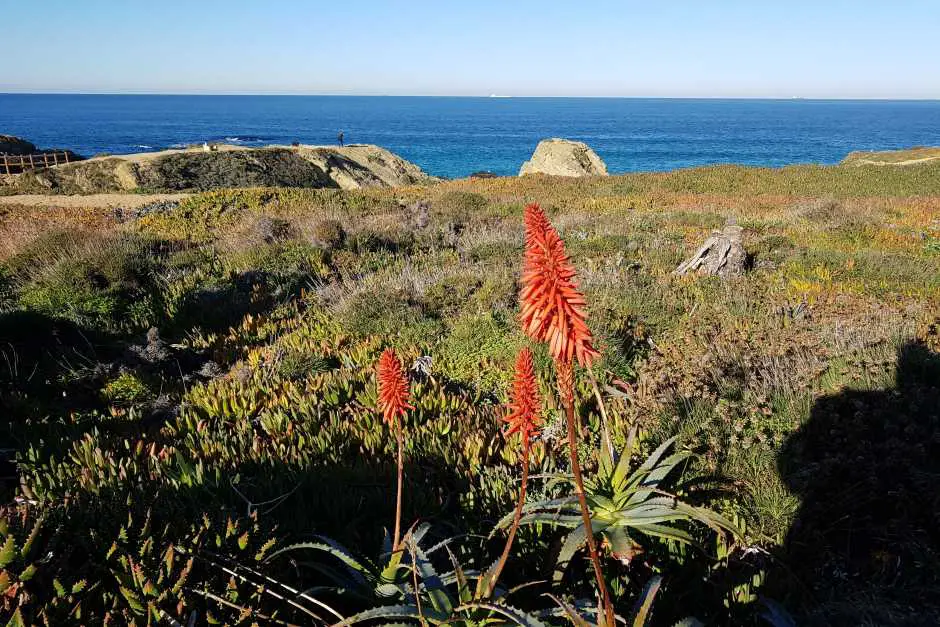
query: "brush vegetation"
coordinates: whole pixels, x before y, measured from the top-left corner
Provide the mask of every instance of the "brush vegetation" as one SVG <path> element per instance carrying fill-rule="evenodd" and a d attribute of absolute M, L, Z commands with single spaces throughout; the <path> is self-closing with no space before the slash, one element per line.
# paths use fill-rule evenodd
<path fill-rule="evenodd" d="M 517 324 L 524 204 L 538 201 L 566 243 L 588 304 L 588 320 L 602 358 L 575 380 L 581 456 L 607 582 L 618 614 L 659 626 L 694 617 L 707 624 L 784 624 L 788 612 L 802 625 L 910 625 L 940 622 L 940 329 L 940 164 L 899 168 L 797 166 L 779 169 L 722 167 L 577 180 L 538 176 L 454 181 L 426 187 L 360 190 L 243 189 L 206 192 L 137 218 L 109 212 L 6 207 L 0 217 L 0 381 L 5 485 L 0 523 L 0 614 L 12 624 L 125 623 L 330 623 L 384 603 L 387 609 L 360 618 L 418 624 L 409 602 L 430 622 L 553 624 L 593 616 L 592 564 L 570 546 L 574 516 L 562 407 L 550 379 L 548 350 L 532 346 L 546 409 L 542 436 L 532 443 L 528 504 L 495 600 L 480 601 L 462 585 L 494 563 L 519 489 L 519 442 L 501 435 L 514 360 L 528 341 Z M 394 517 L 396 440 L 378 413 L 374 363 L 389 345 L 411 369 L 411 410 L 402 419 L 404 460 L 403 551 L 384 554 L 380 538 Z M 729 219 L 743 227 L 750 268 L 741 278 L 677 277 L 671 271 Z M 636 520 L 645 464 L 662 470 L 655 482 L 690 513 L 666 528 Z"/>

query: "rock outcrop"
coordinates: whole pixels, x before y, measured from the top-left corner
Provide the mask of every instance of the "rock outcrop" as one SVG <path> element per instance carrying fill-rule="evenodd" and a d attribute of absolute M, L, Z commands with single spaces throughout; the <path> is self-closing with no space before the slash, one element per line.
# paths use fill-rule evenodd
<path fill-rule="evenodd" d="M 158 192 L 202 191 L 225 188 L 251 187 L 354 188 L 400 186 L 433 182 L 437 179 L 426 174 L 417 166 L 384 149 L 369 145 L 352 145 L 344 147 L 274 146 L 256 148 L 222 145 L 207 150 L 199 148 L 96 158 L 73 164 L 61 165 L 14 177 L 15 193 L 52 193 L 81 194 L 141 191 Z"/>
<path fill-rule="evenodd" d="M 600 158 L 590 147 L 583 143 L 564 139 L 554 138 L 540 141 L 530 160 L 523 164 L 520 171 L 520 175 L 539 173 L 551 175 L 572 177 L 591 176 L 604 176 L 608 174 L 606 166 Z"/>
<path fill-rule="evenodd" d="M 60 161 L 62 158 L 62 153 L 67 153 L 69 162 L 82 160 L 85 158 L 69 150 L 52 148 L 43 149 L 24 139 L 9 135 L 0 135 L 0 155 L 16 156 L 35 155 L 58 153 Z"/>
<path fill-rule="evenodd" d="M 0 134 L 0 155 L 26 155 L 38 153 L 39 149 L 33 144 L 23 139 L 13 136 Z"/>
<path fill-rule="evenodd" d="M 717 276 L 724 278 L 743 274 L 747 266 L 747 255 L 742 242 L 743 231 L 742 227 L 735 225 L 728 225 L 721 231 L 715 231 L 697 251 L 694 255 L 684 262 L 673 273 L 677 275 L 683 275 L 693 272 L 704 275 Z"/>
<path fill-rule="evenodd" d="M 301 145 L 294 148 L 301 157 L 318 167 L 341 189 L 358 189 L 368 187 L 391 187 L 429 183 L 437 179 L 426 174 L 416 165 L 381 147 L 363 144 L 353 144 L 342 147 L 318 147 Z"/>

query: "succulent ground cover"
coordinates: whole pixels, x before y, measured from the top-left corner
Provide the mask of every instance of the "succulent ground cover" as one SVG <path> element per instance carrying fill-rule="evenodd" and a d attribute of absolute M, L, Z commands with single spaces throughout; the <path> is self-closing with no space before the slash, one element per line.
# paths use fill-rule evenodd
<path fill-rule="evenodd" d="M 578 361 L 571 379 L 577 443 L 604 579 L 617 615 L 669 626 L 691 616 L 709 625 L 784 620 L 782 608 L 801 624 L 930 624 L 940 616 L 940 165 L 900 167 L 715 168 L 578 180 L 541 177 L 478 179 L 421 187 L 361 191 L 258 189 L 206 192 L 151 213 L 4 207 L 0 216 L 0 373 L 2 508 L 0 537 L 0 614 L 13 624 L 196 622 L 333 623 L 376 607 L 403 607 L 417 600 L 424 618 L 365 616 L 374 622 L 596 622 L 597 583 L 591 560 L 571 536 L 581 514 L 573 486 L 565 394 L 559 394 L 552 337 L 530 338 L 521 324 L 526 205 L 535 201 L 565 244 L 598 358 Z M 674 276 L 671 271 L 710 234 L 732 220 L 743 228 L 749 269 L 741 278 Z M 528 446 L 504 434 L 517 358 L 529 347 L 543 413 Z M 652 470 L 661 492 L 699 513 L 674 522 L 673 531 L 639 526 L 632 506 L 654 495 L 631 492 Z M 375 366 L 385 349 L 394 348 L 407 376 L 410 407 L 394 424 L 383 420 Z M 481 580 L 501 555 L 520 491 L 523 458 L 528 462 L 526 505 L 498 584 L 478 594 L 459 581 Z M 399 440 L 403 470 L 400 550 L 391 561 L 381 539 L 394 531 Z M 539 519 L 553 500 L 564 525 Z"/>

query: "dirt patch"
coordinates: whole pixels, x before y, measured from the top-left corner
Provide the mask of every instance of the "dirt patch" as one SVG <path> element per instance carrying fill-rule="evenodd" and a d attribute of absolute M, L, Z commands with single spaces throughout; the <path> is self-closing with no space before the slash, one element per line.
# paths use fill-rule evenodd
<path fill-rule="evenodd" d="M 105 193 L 104 194 L 74 195 L 35 194 L 8 196 L 0 196 L 0 205 L 5 206 L 49 207 L 72 208 L 96 208 L 100 209 L 119 208 L 135 209 L 158 202 L 177 201 L 184 199 L 190 195 L 185 193 L 165 194 L 151 194 Z"/>

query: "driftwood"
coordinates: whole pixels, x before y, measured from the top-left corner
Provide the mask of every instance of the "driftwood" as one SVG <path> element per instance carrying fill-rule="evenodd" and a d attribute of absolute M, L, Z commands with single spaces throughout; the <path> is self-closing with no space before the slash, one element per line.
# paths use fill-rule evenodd
<path fill-rule="evenodd" d="M 728 225 L 721 231 L 715 231 L 697 251 L 694 255 L 684 262 L 673 273 L 677 275 L 684 275 L 693 272 L 704 275 L 724 277 L 737 276 L 743 274 L 746 268 L 747 256 L 742 243 L 743 228 L 736 225 Z"/>

